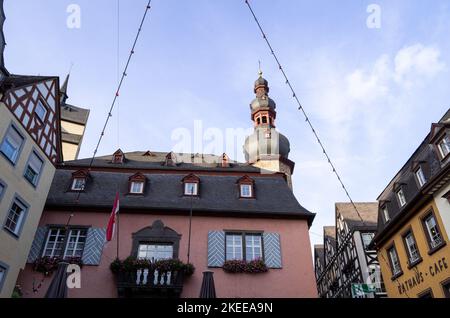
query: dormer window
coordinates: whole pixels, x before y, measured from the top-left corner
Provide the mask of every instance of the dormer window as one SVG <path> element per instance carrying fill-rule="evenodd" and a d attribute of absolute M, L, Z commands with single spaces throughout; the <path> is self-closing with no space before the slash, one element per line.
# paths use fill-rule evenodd
<path fill-rule="evenodd" d="M 139 181 L 132 181 L 130 185 L 130 193 L 133 194 L 141 194 L 143 193 L 144 183 Z"/>
<path fill-rule="evenodd" d="M 245 197 L 247 198 L 252 197 L 252 186 L 249 184 L 241 184 L 240 187 L 240 195 L 241 197 Z"/>
<path fill-rule="evenodd" d="M 124 153 L 120 150 L 122 149 L 118 149 L 113 155 L 112 159 L 112 163 L 115 164 L 121 164 L 123 163 L 125 158 Z"/>
<path fill-rule="evenodd" d="M 442 158 L 445 158 L 450 152 L 450 137 L 447 135 L 445 135 L 437 144 L 438 148 Z"/>
<path fill-rule="evenodd" d="M 247 176 L 244 176 L 238 180 L 239 190 L 240 198 L 254 198 L 254 180 Z"/>
<path fill-rule="evenodd" d="M 146 177 L 141 173 L 139 172 L 129 178 L 129 194 L 143 194 L 146 180 Z"/>
<path fill-rule="evenodd" d="M 182 181 L 184 186 L 184 195 L 187 196 L 198 196 L 199 190 L 199 184 L 200 180 L 196 175 L 192 174 L 189 175 L 185 177 L 184 177 Z"/>
<path fill-rule="evenodd" d="M 418 167 L 415 171 L 415 175 L 420 188 L 426 183 L 426 180 L 422 167 Z"/>
<path fill-rule="evenodd" d="M 406 205 L 406 198 L 404 192 L 402 188 L 400 188 L 396 193 L 400 207 L 402 207 Z"/>
<path fill-rule="evenodd" d="M 74 191 L 83 191 L 85 187 L 86 183 L 86 179 L 84 178 L 80 178 L 76 177 L 78 178 L 74 178 L 72 184 L 72 188 L 70 188 Z"/>
<path fill-rule="evenodd" d="M 198 184 L 196 183 L 190 182 L 186 182 L 185 185 L 184 194 L 190 196 L 194 196 L 198 195 Z"/>
<path fill-rule="evenodd" d="M 81 170 L 74 172 L 72 175 L 71 190 L 74 191 L 83 191 L 85 190 L 87 181 L 88 173 L 86 170 Z"/>
<path fill-rule="evenodd" d="M 390 217 L 389 212 L 386 205 L 382 207 L 381 210 L 383 214 L 384 222 L 386 223 L 390 221 Z"/>

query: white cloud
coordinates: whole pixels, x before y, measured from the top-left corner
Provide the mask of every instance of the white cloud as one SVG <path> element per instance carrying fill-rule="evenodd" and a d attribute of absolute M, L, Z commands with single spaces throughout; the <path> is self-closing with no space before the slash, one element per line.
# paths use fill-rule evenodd
<path fill-rule="evenodd" d="M 440 50 L 434 47 L 426 47 L 421 44 L 416 44 L 402 49 L 395 55 L 395 73 L 394 77 L 397 83 L 406 85 L 408 87 L 412 86 L 415 78 L 425 77 L 428 79 L 433 77 L 445 69 L 445 64 L 439 60 L 440 56 Z"/>
<path fill-rule="evenodd" d="M 385 54 L 379 57 L 370 71 L 358 69 L 347 76 L 347 92 L 350 98 L 363 102 L 371 102 L 378 98 L 387 97 L 395 89 L 397 85 L 402 89 L 409 89 L 425 80 L 429 80 L 445 69 L 445 64 L 440 59 L 440 49 L 433 47 L 427 47 L 419 43 L 400 49 L 392 60 L 389 56 Z"/>

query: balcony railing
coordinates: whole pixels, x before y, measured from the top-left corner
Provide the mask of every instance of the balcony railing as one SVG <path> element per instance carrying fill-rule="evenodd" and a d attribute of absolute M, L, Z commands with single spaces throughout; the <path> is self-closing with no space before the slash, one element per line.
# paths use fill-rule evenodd
<path fill-rule="evenodd" d="M 117 273 L 117 285 L 120 297 L 131 297 L 135 296 L 140 297 L 147 295 L 150 296 L 179 297 L 183 287 L 184 275 L 182 271 L 177 271 L 159 272 L 158 270 L 144 269 L 138 269 L 127 273 L 126 271 Z"/>

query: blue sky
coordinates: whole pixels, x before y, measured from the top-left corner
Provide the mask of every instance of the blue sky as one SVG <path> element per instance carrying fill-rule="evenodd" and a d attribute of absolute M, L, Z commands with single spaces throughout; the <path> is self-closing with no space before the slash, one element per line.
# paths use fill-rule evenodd
<path fill-rule="evenodd" d="M 450 26 L 450 4 L 447 0 L 385 1 L 324 1 L 252 0 L 253 5 L 304 106 L 349 189 L 355 201 L 373 201 L 409 157 L 428 132 L 432 122 L 437 122 L 450 106 L 450 43 L 448 37 Z M 301 204 L 318 214 L 310 233 L 313 244 L 321 241 L 322 226 L 334 223 L 334 203 L 347 200 L 296 106 L 243 0 L 154 0 L 120 97 L 120 101 L 98 154 L 110 154 L 119 146 L 126 151 L 140 150 L 169 151 L 175 145 L 170 134 L 177 128 L 193 129 L 195 120 L 201 120 L 205 128 L 251 127 L 248 105 L 254 97 L 252 87 L 257 75 L 259 59 L 271 89 L 270 95 L 277 103 L 277 128 L 291 140 L 290 159 L 296 162 L 294 177 L 294 191 Z M 92 109 L 80 157 L 91 156 L 113 96 L 117 77 L 117 0 L 5 0 L 6 17 L 5 30 L 7 45 L 4 62 L 11 73 L 65 76 L 73 63 L 69 88 L 69 103 Z M 124 1 L 120 0 L 119 56 L 122 69 L 147 0 Z M 66 26 L 67 8 L 72 3 L 81 7 L 81 28 L 72 30 Z M 381 9 L 381 29 L 367 28 L 367 5 L 377 3 Z"/>

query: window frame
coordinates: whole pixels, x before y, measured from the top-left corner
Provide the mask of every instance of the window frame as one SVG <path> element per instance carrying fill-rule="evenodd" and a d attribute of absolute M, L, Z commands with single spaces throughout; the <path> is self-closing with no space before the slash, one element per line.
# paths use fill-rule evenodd
<path fill-rule="evenodd" d="M 3 229 L 8 233 L 14 237 L 14 238 L 19 239 L 21 235 L 28 213 L 29 209 L 29 205 L 20 196 L 16 194 L 13 199 L 6 214 L 5 219 L 3 223 Z M 20 220 L 16 224 L 16 228 L 14 231 L 7 227 L 6 224 L 8 220 L 11 211 L 14 204 L 18 205 L 21 209 L 22 207 L 22 212 L 20 216 Z"/>
<path fill-rule="evenodd" d="M 57 224 L 47 224 L 47 229 L 45 237 L 44 244 L 43 244 L 39 255 L 42 257 L 59 257 L 63 259 L 67 259 L 66 254 L 68 244 L 68 240 L 70 236 L 70 232 L 73 230 L 86 230 L 85 240 L 81 254 L 80 259 L 83 257 L 84 251 L 86 247 L 87 237 L 88 239 L 88 233 L 90 226 L 68 226 Z M 61 255 L 45 255 L 49 241 L 51 230 L 66 230 L 63 236 L 61 251 Z M 54 248 L 52 252 L 54 254 Z M 73 255 L 68 257 L 74 257 Z"/>
<path fill-rule="evenodd" d="M 396 197 L 399 204 L 399 207 L 402 208 L 407 205 L 407 201 L 405 193 L 403 189 L 403 187 L 401 187 L 395 191 Z"/>
<path fill-rule="evenodd" d="M 386 251 L 388 258 L 390 266 L 391 272 L 391 276 L 392 274 L 391 280 L 393 281 L 402 275 L 403 275 L 403 272 L 401 264 L 400 259 L 396 246 L 394 242 L 392 242 L 386 249 Z M 395 253 L 398 263 L 399 271 L 397 272 L 394 271 L 394 266 L 390 251 L 393 250 Z"/>
<path fill-rule="evenodd" d="M 6 281 L 9 270 L 9 265 L 1 261 L 0 262 L 0 269 L 4 270 L 3 271 L 3 275 L 4 276 L 0 277 L 0 292 L 1 292 L 5 282 Z"/>
<path fill-rule="evenodd" d="M 187 196 L 198 196 L 199 190 L 198 192 L 198 187 L 199 183 L 197 182 L 190 181 L 186 181 L 185 183 L 184 181 L 184 195 Z M 196 190 L 191 193 L 187 192 L 188 188 L 189 185 L 195 185 L 194 190 Z"/>
<path fill-rule="evenodd" d="M 430 295 L 432 299 L 433 297 L 434 299 L 434 295 L 432 289 L 433 288 L 427 288 L 427 289 L 423 291 L 418 294 L 417 295 L 418 298 L 431 298 L 429 297 L 423 297 L 426 296 Z"/>
<path fill-rule="evenodd" d="M 49 108 L 44 101 L 40 98 L 38 98 L 38 100 L 33 112 L 39 120 L 43 123 L 45 122 L 48 116 L 49 110 Z M 39 105 L 43 105 L 42 106 L 45 112 L 42 118 L 37 111 L 37 109 Z"/>
<path fill-rule="evenodd" d="M 133 195 L 142 194 L 144 193 L 144 181 L 136 180 L 132 180 L 131 182 L 130 180 L 130 185 L 129 194 L 135 194 Z M 135 185 L 139 185 L 139 191 L 134 191 L 134 187 Z"/>
<path fill-rule="evenodd" d="M 450 298 L 450 278 L 448 278 L 446 279 L 440 283 L 445 298 Z M 446 286 L 448 286 L 447 288 L 446 290 Z M 1 285 L 0 288 L 1 290 Z"/>
<path fill-rule="evenodd" d="M 0 202 L 2 201 L 3 197 L 5 194 L 7 190 L 7 185 L 1 178 L 0 180 L 0 187 L 2 187 L 2 189 L 0 191 Z"/>
<path fill-rule="evenodd" d="M 38 185 L 45 167 L 45 160 L 39 154 L 35 149 L 33 149 L 30 154 L 26 164 L 25 167 L 24 171 L 23 176 L 30 184 L 31 185 L 36 188 Z M 27 173 L 29 167 L 31 167 L 30 163 L 33 155 L 35 155 L 37 159 L 41 161 L 41 165 L 40 169 L 37 173 L 34 182 L 30 180 L 26 177 L 26 173 Z M 33 167 L 31 169 L 34 171 Z"/>
<path fill-rule="evenodd" d="M 437 218 L 435 213 L 433 209 L 432 208 L 422 215 L 420 219 L 421 221 L 423 231 L 427 240 L 428 251 L 428 255 L 431 255 L 446 245 L 446 242 L 442 234 L 443 233 L 441 229 Z M 436 225 L 437 230 L 439 231 L 439 235 L 441 240 L 441 243 L 433 247 L 432 244 L 432 239 L 429 232 L 426 222 L 426 219 L 431 216 L 434 218 Z"/>
<path fill-rule="evenodd" d="M 408 265 L 408 269 L 410 269 L 414 267 L 418 264 L 422 262 L 423 259 L 422 259 L 418 244 L 411 226 L 409 228 L 405 230 L 402 234 L 402 239 L 406 253 L 408 260 L 407 258 Z M 416 247 L 417 257 L 417 259 L 413 260 L 412 259 L 411 251 L 410 250 L 407 240 L 407 236 L 411 235 L 413 240 Z"/>
<path fill-rule="evenodd" d="M 240 197 L 241 198 L 254 198 L 253 189 L 253 185 L 249 183 L 241 183 L 240 185 L 239 183 Z M 244 194 L 243 188 L 247 187 L 248 187 L 249 191 L 249 195 L 244 195 Z"/>
<path fill-rule="evenodd" d="M 450 142 L 450 137 L 449 135 L 445 133 L 441 138 L 439 138 L 435 145 L 437 146 L 439 154 L 441 158 L 442 161 L 450 155 L 450 149 L 446 149 L 448 150 L 448 153 L 446 154 L 444 154 L 444 152 L 442 148 L 441 144 L 444 140 L 448 140 L 449 142 L 444 144 L 449 144 Z"/>
<path fill-rule="evenodd" d="M 68 257 L 73 258 L 78 256 L 70 255 L 72 256 L 67 256 L 67 254 L 68 246 L 70 242 L 71 232 L 74 231 L 85 231 L 84 240 L 85 238 L 81 251 L 81 255 L 79 256 L 80 260 L 83 256 L 87 241 L 88 235 L 88 229 L 90 228 L 84 227 L 70 227 L 66 233 L 66 236 L 63 242 L 64 242 L 63 253 L 63 259 L 67 259 Z M 77 238 L 77 239 L 74 246 L 73 251 L 79 250 L 79 248 L 77 248 L 79 243 L 80 233 L 78 233 Z"/>
<path fill-rule="evenodd" d="M 228 259 L 227 254 L 227 236 L 231 235 L 236 236 L 240 236 L 241 238 L 241 253 L 242 259 L 240 259 L 240 260 L 249 262 L 253 260 L 247 260 L 247 250 L 246 252 L 247 246 L 246 237 L 249 236 L 259 236 L 260 238 L 261 257 L 259 258 L 264 261 L 265 261 L 264 245 L 264 240 L 263 236 L 264 232 L 260 231 L 244 231 L 226 230 L 225 233 L 225 259 L 226 261 L 231 260 L 235 260 L 233 259 Z"/>
<path fill-rule="evenodd" d="M 360 232 L 362 244 L 364 249 L 366 252 L 373 251 L 373 249 L 369 249 L 366 247 L 370 246 L 370 242 L 367 246 L 365 246 L 364 239 L 364 235 L 371 235 L 372 237 L 371 241 L 372 241 L 375 235 L 375 233 L 373 232 Z"/>
<path fill-rule="evenodd" d="M 0 146 L 0 153 L 8 162 L 14 166 L 16 165 L 19 158 L 23 149 L 24 145 L 26 142 L 25 134 L 23 134 L 20 130 L 14 123 L 10 123 L 10 124 L 3 137 Z M 11 130 L 14 130 L 22 139 L 22 141 L 20 145 L 17 150 L 17 152 L 13 160 L 12 159 L 8 157 L 8 155 L 4 153 L 1 149 L 7 138 Z"/>
<path fill-rule="evenodd" d="M 386 204 L 384 204 L 381 208 L 383 214 L 382 214 L 384 222 L 386 225 L 389 221 L 390 223 L 391 218 L 389 213 L 389 209 L 388 209 Z"/>
<path fill-rule="evenodd" d="M 422 166 L 419 165 L 414 171 L 415 178 L 420 190 L 427 182 L 427 180 L 424 172 Z M 421 177 L 418 176 L 421 175 Z"/>
<path fill-rule="evenodd" d="M 73 177 L 70 189 L 72 190 L 70 191 L 81 192 L 85 190 L 87 181 L 85 177 Z M 79 188 L 75 188 L 76 182 L 79 180 L 83 180 L 83 187 Z"/>
<path fill-rule="evenodd" d="M 139 256 L 139 255 L 141 248 L 142 245 L 151 246 L 170 246 L 171 248 L 172 256 L 169 258 L 152 259 L 144 258 L 153 262 L 160 260 L 174 259 L 175 257 L 175 247 L 173 242 L 165 242 L 147 241 L 149 242 L 144 241 L 140 241 L 137 246 L 137 254 L 136 258 L 138 259 L 142 259 Z M 148 253 L 148 250 L 145 252 Z"/>

